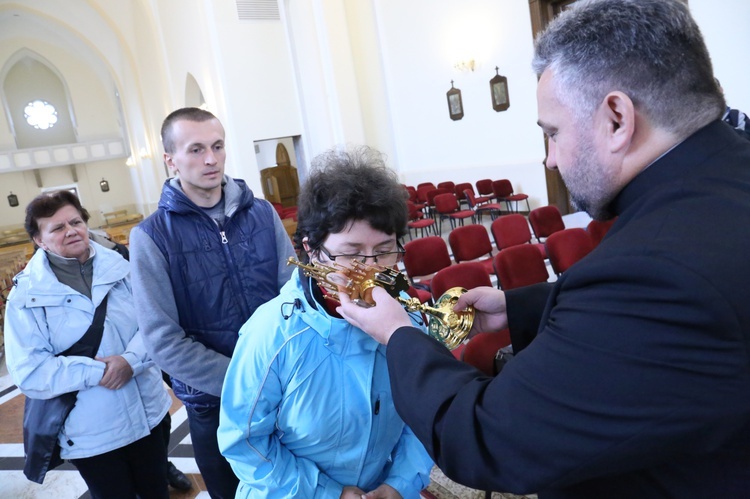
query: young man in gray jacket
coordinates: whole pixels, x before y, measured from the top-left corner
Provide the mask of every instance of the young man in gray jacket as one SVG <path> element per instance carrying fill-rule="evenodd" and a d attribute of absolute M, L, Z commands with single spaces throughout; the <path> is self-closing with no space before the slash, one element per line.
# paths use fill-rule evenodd
<path fill-rule="evenodd" d="M 276 296 L 292 272 L 285 262 L 294 252 L 289 238 L 276 212 L 266 200 L 256 199 L 244 181 L 224 175 L 225 151 L 223 126 L 213 114 L 197 108 L 184 108 L 173 112 L 164 121 L 161 132 L 166 165 L 178 176 L 165 182 L 157 210 L 130 233 L 130 243 L 134 293 L 139 326 L 152 356 L 162 369 L 171 376 L 174 393 L 186 407 L 195 459 L 212 498 L 233 498 L 238 482 L 229 465 L 219 452 L 216 436 L 219 420 L 219 398 L 225 373 L 241 327 L 258 306 Z"/>

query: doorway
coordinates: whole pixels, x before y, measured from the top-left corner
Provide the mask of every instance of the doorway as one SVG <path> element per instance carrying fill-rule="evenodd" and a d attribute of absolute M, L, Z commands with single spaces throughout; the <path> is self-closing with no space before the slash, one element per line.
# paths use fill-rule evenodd
<path fill-rule="evenodd" d="M 530 12 L 533 36 L 535 38 L 540 32 L 544 30 L 554 17 L 571 6 L 577 0 L 529 0 Z M 560 174 L 557 170 L 550 170 L 545 167 L 545 174 L 549 204 L 556 206 L 563 215 L 571 213 L 573 210 L 570 204 L 569 194 Z M 545 158 L 548 147 L 547 139 L 545 135 Z"/>

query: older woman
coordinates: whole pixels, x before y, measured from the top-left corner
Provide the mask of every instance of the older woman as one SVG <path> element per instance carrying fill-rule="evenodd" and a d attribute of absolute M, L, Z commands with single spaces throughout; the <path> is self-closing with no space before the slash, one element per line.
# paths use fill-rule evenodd
<path fill-rule="evenodd" d="M 432 462 L 421 444 L 397 414 L 393 404 L 384 347 L 340 317 L 316 280 L 296 271 L 277 297 L 259 308 L 243 327 L 226 375 L 221 398 L 221 415 L 218 437 L 220 449 L 241 481 L 236 498 L 327 498 L 358 499 L 365 494 L 371 499 L 417 498 L 428 483 Z M 313 169 L 300 194 L 296 240 L 299 251 L 313 264 L 352 266 L 354 261 L 391 267 L 397 264 L 403 251 L 397 242 L 407 229 L 406 193 L 377 152 L 366 147 L 344 151 L 333 151 L 314 159 Z"/>
<path fill-rule="evenodd" d="M 74 406 L 64 421 L 57 438 L 61 458 L 70 460 L 78 469 L 94 498 L 168 498 L 165 448 L 162 428 L 171 400 L 163 385 L 159 368 L 149 359 L 137 328 L 129 280 L 129 263 L 118 254 L 89 240 L 87 223 L 89 216 L 75 195 L 66 190 L 37 196 L 27 207 L 25 228 L 38 249 L 24 270 L 15 279 L 15 286 L 8 299 L 5 328 L 8 371 L 21 391 L 30 399 L 50 399 L 77 391 Z M 98 310 L 106 310 L 103 330 L 91 344 L 92 357 L 67 353 L 88 340 L 95 311 L 106 297 L 106 304 Z M 27 449 L 27 459 L 39 449 Z"/>

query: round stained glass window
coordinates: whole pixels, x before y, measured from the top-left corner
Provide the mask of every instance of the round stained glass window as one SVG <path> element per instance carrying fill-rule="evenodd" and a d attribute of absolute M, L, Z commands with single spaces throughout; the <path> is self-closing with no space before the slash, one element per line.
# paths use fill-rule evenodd
<path fill-rule="evenodd" d="M 24 116 L 28 124 L 37 129 L 45 130 L 54 126 L 58 120 L 57 112 L 54 106 L 45 101 L 40 100 L 36 100 L 29 103 L 24 109 Z"/>

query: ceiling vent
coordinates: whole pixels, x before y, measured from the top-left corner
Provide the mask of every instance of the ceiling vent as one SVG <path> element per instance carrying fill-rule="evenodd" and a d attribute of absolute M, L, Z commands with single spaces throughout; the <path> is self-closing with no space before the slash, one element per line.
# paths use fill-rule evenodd
<path fill-rule="evenodd" d="M 280 16 L 278 6 L 278 0 L 236 0 L 238 15 L 239 20 L 279 20 Z"/>

